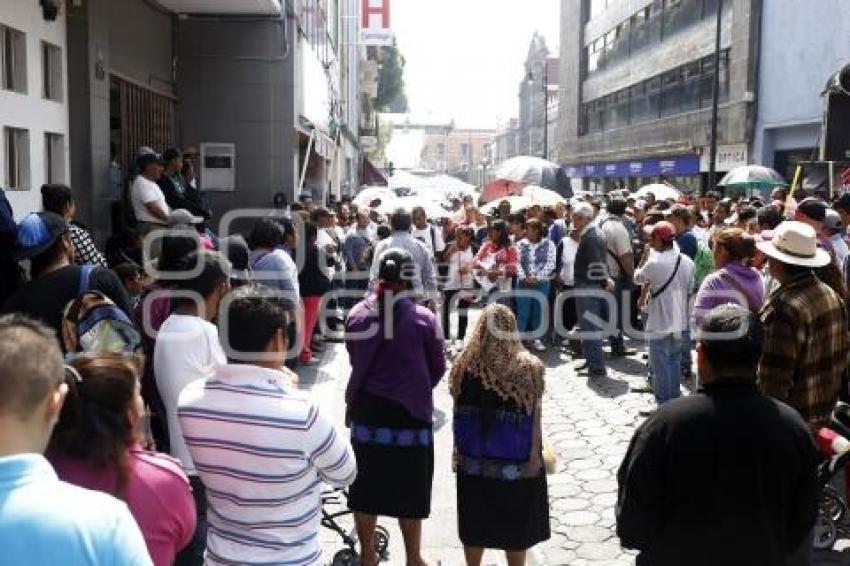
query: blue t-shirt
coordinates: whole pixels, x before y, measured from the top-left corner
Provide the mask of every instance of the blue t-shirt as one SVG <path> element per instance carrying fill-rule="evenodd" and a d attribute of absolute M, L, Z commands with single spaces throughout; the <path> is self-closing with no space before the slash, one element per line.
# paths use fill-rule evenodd
<path fill-rule="evenodd" d="M 20 454 L 0 459 L 0 563 L 13 565 L 46 566 L 146 566 L 153 565 L 140 529 L 124 503 L 106 494 L 81 488 L 59 480 L 53 469 L 45 458 L 38 454 Z"/>
<path fill-rule="evenodd" d="M 692 260 L 695 258 L 698 246 L 698 240 L 691 230 L 687 230 L 675 238 L 681 252 L 687 256 Z"/>

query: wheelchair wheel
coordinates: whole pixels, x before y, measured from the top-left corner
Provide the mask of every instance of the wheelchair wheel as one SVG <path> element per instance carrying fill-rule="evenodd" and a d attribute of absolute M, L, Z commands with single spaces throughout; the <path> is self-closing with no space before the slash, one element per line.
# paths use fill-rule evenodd
<path fill-rule="evenodd" d="M 837 538 L 837 528 L 833 519 L 829 516 L 819 512 L 814 528 L 814 537 L 813 548 L 820 550 L 828 550 L 833 548 Z"/>
<path fill-rule="evenodd" d="M 359 556 L 352 550 L 347 548 L 338 551 L 334 556 L 332 561 L 331 566 L 359 566 Z"/>
<path fill-rule="evenodd" d="M 390 535 L 386 528 L 380 525 L 376 527 L 375 538 L 375 544 L 376 550 L 381 560 L 384 561 L 389 559 L 389 545 Z"/>
<path fill-rule="evenodd" d="M 824 489 L 821 500 L 820 511 L 830 517 L 837 524 L 842 522 L 847 512 L 847 506 L 836 489 L 831 486 L 827 485 Z"/>

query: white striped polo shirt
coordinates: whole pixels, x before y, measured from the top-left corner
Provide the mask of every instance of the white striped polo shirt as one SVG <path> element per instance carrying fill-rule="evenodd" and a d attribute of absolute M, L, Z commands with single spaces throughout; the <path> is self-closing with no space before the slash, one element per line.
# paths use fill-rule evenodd
<path fill-rule="evenodd" d="M 356 463 L 348 438 L 339 433 L 314 403 L 288 387 L 284 373 L 248 365 L 226 365 L 217 369 L 213 377 L 187 385 L 179 397 L 178 414 L 185 441 L 207 493 L 208 509 L 207 564 L 221 565 L 274 564 L 308 565 L 321 564 L 322 556 L 319 534 L 321 514 L 321 482 L 337 486 L 350 485 L 356 474 Z"/>

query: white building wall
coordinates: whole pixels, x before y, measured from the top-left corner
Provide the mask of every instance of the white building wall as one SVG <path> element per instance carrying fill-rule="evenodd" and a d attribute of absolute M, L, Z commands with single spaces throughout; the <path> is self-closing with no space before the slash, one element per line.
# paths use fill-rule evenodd
<path fill-rule="evenodd" d="M 822 91 L 829 77 L 850 61 L 850 3 L 845 0 L 819 0 L 815 2 L 801 2 L 797 0 L 772 0 L 763 3 L 761 54 L 759 77 L 758 112 L 754 153 L 756 161 L 771 165 L 776 151 L 813 147 L 817 146 L 823 111 Z"/>
<path fill-rule="evenodd" d="M 45 146 L 45 133 L 62 134 L 64 141 L 64 183 L 69 181 L 68 136 L 67 49 L 65 20 L 62 9 L 58 18 L 52 22 L 44 20 L 39 2 L 32 1 L 4 0 L 0 12 L 0 24 L 13 28 L 26 34 L 27 94 L 0 89 L 0 165 L 0 187 L 7 188 L 6 155 L 4 127 L 29 129 L 30 181 L 28 190 L 7 190 L 6 194 L 18 220 L 27 213 L 41 210 L 40 186 L 46 181 Z M 42 98 L 43 89 L 41 43 L 42 39 L 61 48 L 62 74 L 62 103 Z"/>

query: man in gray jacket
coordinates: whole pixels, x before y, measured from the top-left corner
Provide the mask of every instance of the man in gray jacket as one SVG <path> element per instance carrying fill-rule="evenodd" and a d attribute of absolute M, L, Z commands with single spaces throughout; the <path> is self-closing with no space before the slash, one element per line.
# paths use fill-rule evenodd
<path fill-rule="evenodd" d="M 573 207 L 571 220 L 574 228 L 578 231 L 580 238 L 574 266 L 576 302 L 576 307 L 583 352 L 586 362 L 576 369 L 592 378 L 599 378 L 607 375 L 602 344 L 604 333 L 601 323 L 605 309 L 606 289 L 609 283 L 607 263 L 606 243 L 600 229 L 594 224 L 595 212 L 591 204 L 583 202 Z"/>

